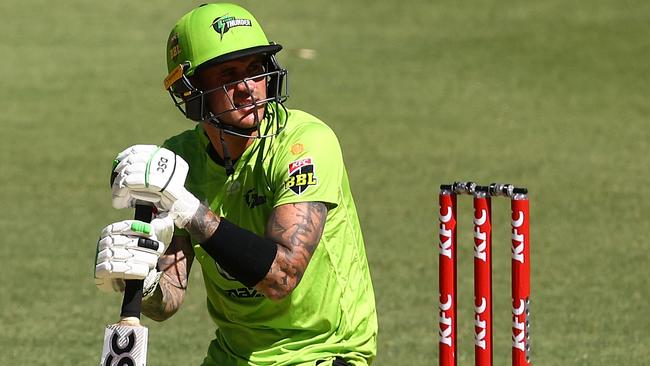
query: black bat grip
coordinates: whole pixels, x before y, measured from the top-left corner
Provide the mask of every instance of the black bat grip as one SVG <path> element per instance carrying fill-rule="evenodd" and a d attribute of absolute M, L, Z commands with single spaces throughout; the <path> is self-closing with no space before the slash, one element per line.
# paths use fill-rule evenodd
<path fill-rule="evenodd" d="M 144 280 L 125 280 L 125 290 L 121 310 L 121 317 L 135 317 L 140 318 L 142 305 L 143 287 Z M 145 222 L 151 222 L 153 210 L 153 206 L 141 204 L 136 204 L 134 219 Z"/>

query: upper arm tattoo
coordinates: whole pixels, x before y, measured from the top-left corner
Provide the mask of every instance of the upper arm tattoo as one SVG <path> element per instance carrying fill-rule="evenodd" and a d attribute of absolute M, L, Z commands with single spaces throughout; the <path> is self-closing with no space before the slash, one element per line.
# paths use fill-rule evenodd
<path fill-rule="evenodd" d="M 278 206 L 272 211 L 267 224 L 266 237 L 279 245 L 275 260 L 266 276 L 256 287 L 272 298 L 280 298 L 291 292 L 300 281 L 319 242 L 323 232 L 327 215 L 327 208 L 323 202 L 303 202 Z"/>

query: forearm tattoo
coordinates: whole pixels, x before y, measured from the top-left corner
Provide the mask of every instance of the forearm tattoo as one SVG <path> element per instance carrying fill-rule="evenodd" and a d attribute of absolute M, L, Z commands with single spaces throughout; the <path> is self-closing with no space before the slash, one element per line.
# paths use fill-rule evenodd
<path fill-rule="evenodd" d="M 167 251 L 159 258 L 158 267 L 163 273 L 158 286 L 152 296 L 143 301 L 142 306 L 142 313 L 153 320 L 162 321 L 172 316 L 180 307 L 183 301 L 188 282 L 189 274 L 194 256 L 189 238 L 185 237 L 174 237 Z"/>
<path fill-rule="evenodd" d="M 191 235 L 193 239 L 199 242 L 204 242 L 212 236 L 216 230 L 221 219 L 215 214 L 204 204 L 200 204 L 198 209 L 190 221 L 186 226 L 186 228 Z"/>
<path fill-rule="evenodd" d="M 290 293 L 299 283 L 316 248 L 323 232 L 327 214 L 327 208 L 323 202 L 300 202 L 302 203 L 289 204 L 276 207 L 271 214 L 267 224 L 266 237 L 279 245 L 275 260 L 265 278 L 255 287 L 268 297 L 279 299 Z"/>

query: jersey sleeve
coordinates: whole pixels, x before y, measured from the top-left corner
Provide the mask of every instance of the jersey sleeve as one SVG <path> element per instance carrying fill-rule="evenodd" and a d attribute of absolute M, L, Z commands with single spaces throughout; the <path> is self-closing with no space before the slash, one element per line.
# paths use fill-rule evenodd
<path fill-rule="evenodd" d="M 341 196 L 340 189 L 343 177 L 344 167 L 339 141 L 332 130 L 321 122 L 303 124 L 300 129 L 292 132 L 276 153 L 273 178 L 275 188 L 274 197 L 274 207 L 284 204 L 301 202 L 318 201 L 326 203 L 332 208 L 338 205 Z"/>

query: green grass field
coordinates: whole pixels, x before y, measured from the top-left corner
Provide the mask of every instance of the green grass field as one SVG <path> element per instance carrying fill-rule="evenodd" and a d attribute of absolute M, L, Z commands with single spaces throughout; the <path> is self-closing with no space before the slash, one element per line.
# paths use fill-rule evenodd
<path fill-rule="evenodd" d="M 650 3 L 641 0 L 541 1 L 506 0 L 377 2 L 240 1 L 256 14 L 270 38 L 286 46 L 279 59 L 290 72 L 291 97 L 287 106 L 307 110 L 331 124 L 341 141 L 362 223 L 376 294 L 380 329 L 377 365 L 434 365 L 437 361 L 437 196 L 439 184 L 456 180 L 505 181 L 527 186 L 531 192 L 532 236 L 532 330 L 533 360 L 536 365 L 647 365 L 650 359 L 649 277 L 650 185 Z M 95 244 L 101 227 L 132 214 L 111 209 L 108 177 L 113 156 L 134 143 L 156 143 L 193 125 L 175 110 L 163 90 L 165 39 L 175 20 L 198 2 L 69 1 L 62 3 L 37 0 L 27 2 L 7 1 L 0 3 L 0 50 L 3 60 L 0 165 L 1 258 L 0 305 L 0 365 L 97 365 L 106 323 L 115 322 L 121 297 L 97 292 L 92 277 Z M 184 308 L 164 324 L 145 320 L 150 329 L 149 365 L 199 365 L 214 331 L 207 314 L 200 272 L 195 268 Z M 509 364 L 509 243 L 507 202 L 494 200 L 495 365 Z M 470 202 L 460 202 L 460 366 L 473 364 Z M 301 48 L 316 50 L 315 59 L 298 58 Z"/>

